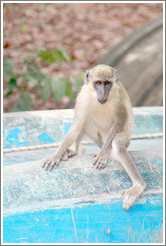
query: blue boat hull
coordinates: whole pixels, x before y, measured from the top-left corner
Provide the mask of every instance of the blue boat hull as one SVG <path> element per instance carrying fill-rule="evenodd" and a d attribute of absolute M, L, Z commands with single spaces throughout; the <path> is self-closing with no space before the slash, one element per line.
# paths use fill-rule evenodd
<path fill-rule="evenodd" d="M 131 209 L 127 211 L 123 210 L 122 202 L 124 190 L 130 188 L 132 184 L 128 176 L 119 163 L 111 160 L 106 169 L 99 171 L 92 167 L 93 159 L 92 153 L 97 153 L 99 149 L 95 144 L 87 145 L 83 146 L 83 155 L 71 158 L 69 161 L 61 163 L 60 167 L 54 168 L 52 172 L 45 172 L 41 167 L 41 160 L 47 156 L 51 155 L 55 152 L 54 148 L 13 152 L 4 154 L 3 187 L 4 196 L 3 197 L 3 243 L 40 243 L 157 243 L 162 242 L 163 224 L 163 170 L 162 147 L 162 138 L 155 139 L 150 139 L 132 140 L 129 150 L 134 160 L 139 171 L 147 184 L 147 188 L 143 195 Z M 68 110 L 64 111 L 27 112 L 4 115 L 4 149 L 16 147 L 29 146 L 33 146 L 44 143 L 56 143 L 60 142 L 68 130 L 71 124 L 73 115 L 73 111 Z M 142 134 L 162 132 L 162 108 L 136 108 L 134 111 L 135 121 L 134 134 Z"/>

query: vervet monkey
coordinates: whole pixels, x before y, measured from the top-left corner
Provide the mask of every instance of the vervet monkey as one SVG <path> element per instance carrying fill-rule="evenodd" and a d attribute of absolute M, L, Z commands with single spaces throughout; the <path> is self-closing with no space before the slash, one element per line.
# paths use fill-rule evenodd
<path fill-rule="evenodd" d="M 98 169 L 102 169 L 106 167 L 111 155 L 118 161 L 119 161 L 126 171 L 133 183 L 133 186 L 129 189 L 125 191 L 123 202 L 123 207 L 126 211 L 132 206 L 143 192 L 146 186 L 133 161 L 127 150 L 128 144 L 129 146 L 133 125 L 133 115 L 130 100 L 126 91 L 120 81 L 117 70 L 107 65 L 98 65 L 86 71 L 85 76 L 84 83 L 78 96 L 76 102 L 74 118 L 74 121 L 72 125 L 55 155 L 44 161 L 43 168 L 51 171 L 54 165 L 58 165 L 61 160 L 66 160 L 70 157 L 77 154 L 80 141 L 82 137 L 85 133 L 95 141 L 95 142 L 101 149 L 97 156 L 93 165 Z M 74 151 L 68 148 L 74 143 L 75 147 Z"/>

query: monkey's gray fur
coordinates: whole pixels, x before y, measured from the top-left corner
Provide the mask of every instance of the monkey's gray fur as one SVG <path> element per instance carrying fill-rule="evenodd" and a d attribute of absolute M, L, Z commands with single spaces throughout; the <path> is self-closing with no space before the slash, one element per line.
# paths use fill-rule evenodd
<path fill-rule="evenodd" d="M 130 100 L 126 91 L 120 81 L 117 70 L 107 65 L 98 65 L 87 71 L 86 70 L 84 83 L 78 96 L 76 101 L 74 121 L 68 133 L 64 139 L 56 154 L 44 161 L 43 168 L 51 171 L 54 165 L 58 165 L 61 160 L 66 160 L 70 157 L 78 153 L 78 148 L 82 137 L 85 133 L 92 138 L 98 145 L 101 149 L 97 156 L 93 165 L 98 169 L 102 169 L 106 167 L 111 155 L 118 161 L 119 161 L 126 171 L 133 183 L 133 185 L 130 189 L 125 191 L 123 202 L 123 208 L 127 210 L 135 203 L 146 187 L 146 185 L 138 171 L 131 157 L 127 151 L 127 148 L 130 142 L 133 125 L 133 115 Z M 68 148 L 74 143 L 74 151 Z"/>

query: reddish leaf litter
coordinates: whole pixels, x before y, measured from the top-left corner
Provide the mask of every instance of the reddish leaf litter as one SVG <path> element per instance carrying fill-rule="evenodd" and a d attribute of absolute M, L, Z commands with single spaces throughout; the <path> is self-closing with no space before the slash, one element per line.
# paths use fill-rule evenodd
<path fill-rule="evenodd" d="M 73 75 L 81 80 L 81 73 L 86 69 L 92 66 L 105 54 L 136 29 L 151 19 L 162 13 L 162 3 L 4 3 L 3 7 L 4 43 L 4 59 L 10 59 L 14 63 L 15 71 L 17 66 L 23 67 L 23 59 L 30 59 L 32 52 L 42 49 L 52 49 L 62 45 L 71 55 L 73 59 L 73 64 L 56 62 L 52 64 L 41 62 L 39 58 L 36 58 L 37 63 L 39 64 L 43 71 L 52 75 L 66 77 Z M 65 96 L 60 104 L 56 104 L 52 97 L 45 105 L 39 97 L 32 107 L 32 110 L 63 108 L 69 100 Z M 4 110 L 7 111 L 10 103 L 16 103 L 17 93 L 9 99 L 4 99 Z M 6 90 L 5 84 L 3 89 Z"/>

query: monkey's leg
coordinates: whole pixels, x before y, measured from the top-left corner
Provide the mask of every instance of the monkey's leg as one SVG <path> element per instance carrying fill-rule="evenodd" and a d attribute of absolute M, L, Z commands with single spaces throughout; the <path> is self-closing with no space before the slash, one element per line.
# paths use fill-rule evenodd
<path fill-rule="evenodd" d="M 119 161 L 126 171 L 133 183 L 133 186 L 125 192 L 123 202 L 123 207 L 126 211 L 127 210 L 132 206 L 133 206 L 136 201 L 137 201 L 139 197 L 143 192 L 146 187 L 146 183 L 143 180 L 135 165 L 124 144 L 123 142 L 122 144 L 122 140 L 116 139 L 114 139 L 112 143 L 113 153 L 114 151 L 115 157 L 118 161 Z"/>
<path fill-rule="evenodd" d="M 79 143 L 79 139 L 82 137 L 83 131 L 82 129 L 78 130 L 77 124 L 73 124 L 70 129 L 68 133 L 65 137 L 55 155 L 44 160 L 42 167 L 46 170 L 50 170 L 51 171 L 54 165 L 58 166 L 59 162 L 64 159 L 63 158 L 64 154 L 68 151 L 69 154 L 68 148 L 75 142 L 75 141 Z M 70 152 L 70 157 L 71 155 L 71 150 Z M 78 146 L 77 143 L 76 146 Z"/>

